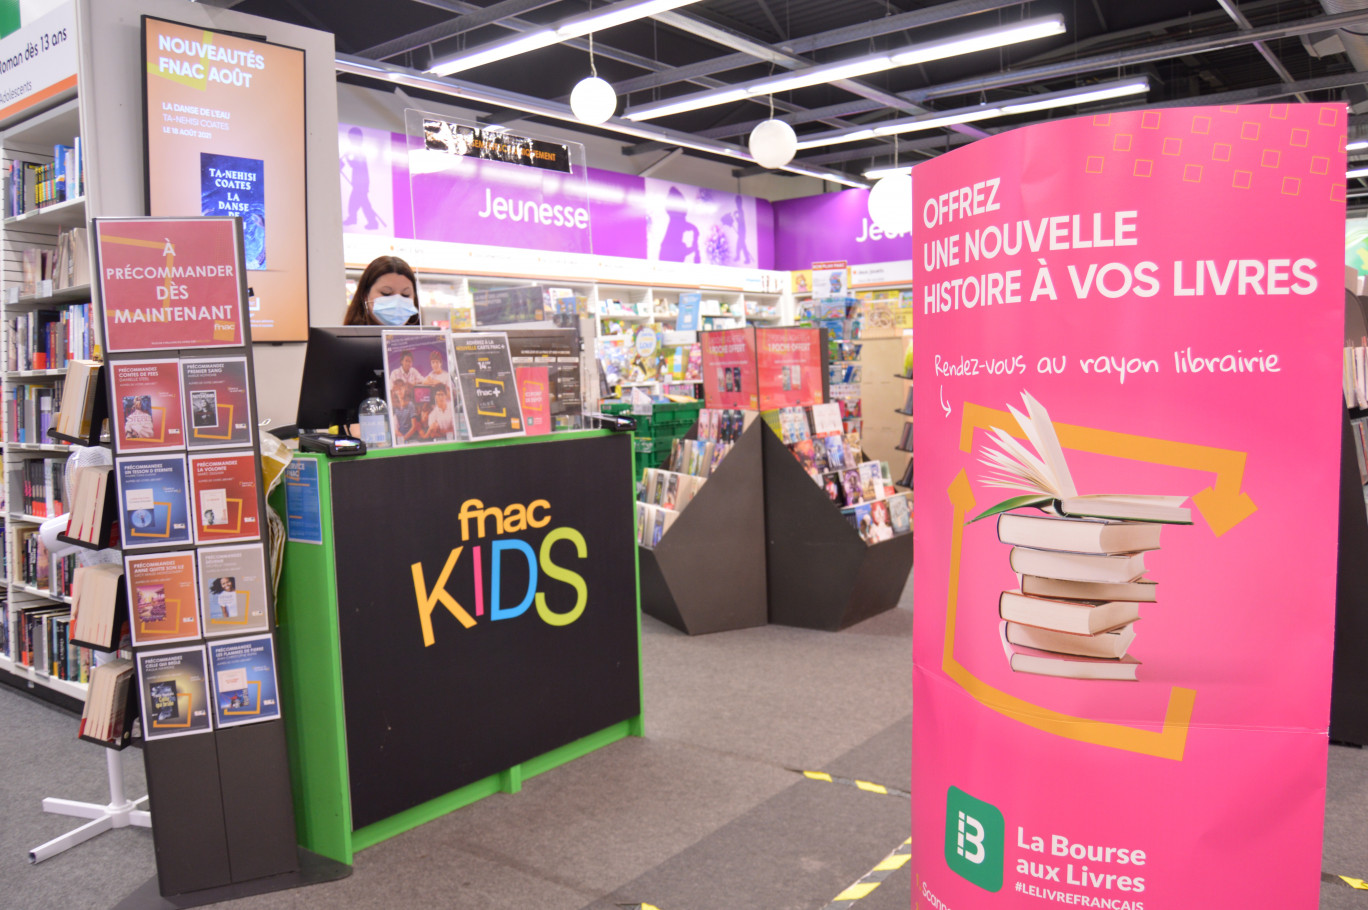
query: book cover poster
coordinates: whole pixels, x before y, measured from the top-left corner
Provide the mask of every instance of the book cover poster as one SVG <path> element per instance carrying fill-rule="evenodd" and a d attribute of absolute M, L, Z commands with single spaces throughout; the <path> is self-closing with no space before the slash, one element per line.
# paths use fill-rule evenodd
<path fill-rule="evenodd" d="M 122 545 L 124 550 L 191 543 L 186 462 L 184 455 L 149 455 L 116 459 L 117 484 Z"/>
<path fill-rule="evenodd" d="M 823 404 L 823 361 L 820 330 L 811 328 L 763 328 L 755 330 L 759 404 L 761 411 L 777 408 Z"/>
<path fill-rule="evenodd" d="M 280 716 L 273 645 L 271 636 L 266 634 L 254 637 L 217 641 L 208 644 L 214 693 L 215 721 L 218 727 L 224 727 L 270 720 Z"/>
<path fill-rule="evenodd" d="M 755 328 L 743 328 L 702 332 L 699 337 L 702 349 L 702 374 L 706 407 L 711 408 L 757 410 L 759 406 L 759 390 L 757 373 Z"/>
<path fill-rule="evenodd" d="M 129 557 L 125 559 L 124 579 L 129 603 L 133 645 L 139 646 L 195 639 L 201 636 L 200 616 L 195 569 L 195 555 L 191 550 Z"/>
<path fill-rule="evenodd" d="M 246 359 L 242 357 L 186 359 L 181 362 L 184 391 L 186 445 L 190 448 L 216 448 L 251 445 L 252 440 L 253 404 L 249 391 Z"/>
<path fill-rule="evenodd" d="M 148 17 L 143 18 L 145 142 L 148 212 L 153 215 L 234 214 L 242 218 L 246 248 L 246 283 L 251 289 L 250 331 L 256 341 L 305 341 L 308 327 L 308 207 L 306 197 L 305 51 L 252 37 Z M 198 69 L 210 77 L 192 78 Z M 232 78 L 213 78 L 217 72 Z M 187 119 L 185 111 L 199 112 Z"/>
<path fill-rule="evenodd" d="M 196 542 L 202 545 L 260 538 L 259 502 L 255 452 L 249 451 L 228 453 L 196 454 L 189 456 L 189 461 Z"/>
<path fill-rule="evenodd" d="M 457 440 L 457 404 L 454 391 L 448 334 L 433 332 L 385 331 L 383 335 L 386 393 L 389 404 L 394 439 L 398 446 Z"/>
<path fill-rule="evenodd" d="M 269 582 L 264 551 L 261 543 L 241 546 L 203 547 L 197 551 L 199 567 L 199 601 L 201 606 L 203 633 L 207 638 L 261 631 L 268 629 L 267 586 Z"/>
<path fill-rule="evenodd" d="M 182 415 L 180 372 L 179 363 L 176 359 L 114 361 L 108 365 L 111 372 L 113 387 L 115 446 L 119 453 L 179 449 L 185 446 Z"/>
<path fill-rule="evenodd" d="M 138 678 L 144 736 L 148 740 L 206 733 L 213 730 L 210 705 L 205 646 L 198 646 L 141 652 L 137 654 Z"/>
<path fill-rule="evenodd" d="M 507 336 L 501 333 L 455 334 L 451 338 L 454 370 L 471 438 L 476 440 L 524 435 L 525 429 Z"/>
<path fill-rule="evenodd" d="M 1275 893 L 1286 906 L 1316 906 L 1320 881 L 1335 594 L 1340 448 L 1346 109 L 1334 104 L 1270 104 L 1123 112 L 1056 121 L 1001 133 L 918 165 L 913 197 L 918 347 L 914 393 L 917 484 L 913 713 L 913 872 L 922 904 L 974 908 L 1258 906 Z"/>
<path fill-rule="evenodd" d="M 241 255 L 235 223 L 229 218 L 143 218 L 135 219 L 97 219 L 93 223 L 107 352 L 143 351 L 236 346 L 244 343 Z"/>
<path fill-rule="evenodd" d="M 248 270 L 266 269 L 266 229 L 264 172 L 266 163 L 261 159 L 200 152 L 201 214 L 207 216 L 237 216 L 243 220 L 243 244 L 245 265 Z"/>
<path fill-rule="evenodd" d="M 520 366 L 515 369 L 517 384 L 527 435 L 539 435 L 551 432 L 551 411 L 548 368 L 544 366 L 536 367 Z"/>

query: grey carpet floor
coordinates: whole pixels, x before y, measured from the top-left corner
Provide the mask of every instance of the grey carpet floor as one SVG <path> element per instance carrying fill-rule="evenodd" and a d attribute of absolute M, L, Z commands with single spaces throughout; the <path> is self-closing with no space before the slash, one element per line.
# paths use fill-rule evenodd
<path fill-rule="evenodd" d="M 666 910 L 820 910 L 902 844 L 910 833 L 911 585 L 899 607 L 835 635 L 774 626 L 691 638 L 649 618 L 642 620 L 646 737 L 625 740 L 525 782 L 518 794 L 498 794 L 357 854 L 354 875 L 339 882 L 220 904 L 232 910 L 466 908 L 485 910 L 608 910 L 647 903 Z M 61 910 L 111 907 L 154 875 L 151 833 L 132 828 L 113 831 L 37 866 L 27 863 L 27 850 L 79 823 L 40 811 L 44 795 L 104 802 L 104 757 L 100 749 L 76 741 L 72 716 L 6 688 L 0 697 L 0 909 Z M 1360 750 L 1332 746 L 1324 870 L 1368 878 L 1368 755 Z M 864 910 L 905 910 L 911 905 L 912 877 L 904 865 L 857 905 Z M 1368 895 L 1336 881 L 1321 886 L 1321 908 L 1368 908 Z M 140 752 L 125 752 L 125 787 L 134 796 L 144 792 Z M 860 790 L 851 779 L 884 784 L 889 796 Z M 832 783 L 805 778 L 803 770 L 826 771 Z"/>

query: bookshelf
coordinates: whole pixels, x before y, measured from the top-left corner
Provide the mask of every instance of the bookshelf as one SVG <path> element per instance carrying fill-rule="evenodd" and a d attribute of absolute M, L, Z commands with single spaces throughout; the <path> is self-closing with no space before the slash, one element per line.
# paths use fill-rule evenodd
<path fill-rule="evenodd" d="M 90 317 L 91 288 L 88 283 L 64 287 L 71 277 L 33 272 L 35 252 L 48 254 L 49 264 L 54 266 L 61 233 L 86 226 L 88 215 L 83 178 L 77 177 L 71 156 L 64 156 L 64 197 L 39 206 L 31 193 L 23 193 L 11 177 L 11 165 L 52 165 L 58 146 L 77 147 L 82 128 L 81 97 L 69 97 L 0 130 L 0 165 L 6 178 L 4 218 L 0 225 L 0 246 L 3 262 L 0 285 L 0 466 L 4 471 L 3 573 L 5 645 L 0 664 L 9 681 L 72 708 L 84 700 L 88 686 L 78 678 L 65 679 L 50 666 L 27 665 L 16 648 L 20 622 L 28 615 L 69 608 L 71 602 L 57 579 L 69 579 L 74 558 L 55 559 L 38 550 L 37 529 L 46 518 L 58 513 L 62 496 L 59 479 L 69 448 L 50 439 L 44 431 L 57 409 L 67 359 L 98 356 L 98 334 Z M 25 498 L 28 491 L 43 500 L 41 509 Z M 34 476 L 48 484 L 46 491 L 31 487 Z M 58 624 L 58 634 L 64 634 L 67 626 Z"/>

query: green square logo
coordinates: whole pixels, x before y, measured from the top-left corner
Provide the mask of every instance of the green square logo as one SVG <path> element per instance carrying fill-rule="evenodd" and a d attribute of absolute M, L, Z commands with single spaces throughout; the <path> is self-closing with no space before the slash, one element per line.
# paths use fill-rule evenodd
<path fill-rule="evenodd" d="M 949 868 L 964 879 L 989 892 L 999 892 L 1003 884 L 1005 822 L 1001 811 L 991 804 L 978 799 L 951 785 L 947 792 L 946 813 L 945 856 Z"/>

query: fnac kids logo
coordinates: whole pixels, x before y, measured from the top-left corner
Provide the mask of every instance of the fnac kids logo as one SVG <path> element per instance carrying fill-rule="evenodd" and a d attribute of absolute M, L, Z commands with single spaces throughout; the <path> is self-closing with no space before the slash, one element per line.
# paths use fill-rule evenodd
<path fill-rule="evenodd" d="M 494 506 L 486 507 L 479 499 L 467 499 L 458 512 L 463 544 L 452 549 L 432 587 L 428 588 L 422 563 L 414 562 L 411 567 L 424 646 L 431 646 L 435 641 L 431 617 L 439 603 L 466 629 L 471 629 L 485 612 L 484 581 L 487 569 L 490 580 L 489 621 L 513 619 L 523 615 L 534 602 L 539 617 L 550 626 L 566 626 L 576 621 L 583 613 L 587 599 L 587 587 L 582 575 L 558 565 L 552 560 L 552 549 L 557 542 L 564 540 L 573 544 L 578 559 L 587 557 L 587 544 L 582 534 L 573 528 L 563 527 L 552 529 L 543 539 L 537 552 L 524 540 L 501 536 L 546 527 L 551 522 L 550 503 L 542 498 L 525 505 L 514 503 L 501 508 Z M 474 597 L 474 616 L 446 588 L 473 534 L 476 540 L 482 540 L 491 531 L 500 537 L 491 541 L 488 564 L 484 559 L 483 546 L 475 543 L 466 562 L 472 573 Z M 504 556 L 511 553 L 519 554 L 526 559 L 528 570 L 527 588 L 518 605 L 503 607 Z M 567 585 L 575 592 L 575 602 L 569 609 L 559 612 L 553 609 L 544 592 L 538 589 L 541 574 Z"/>

